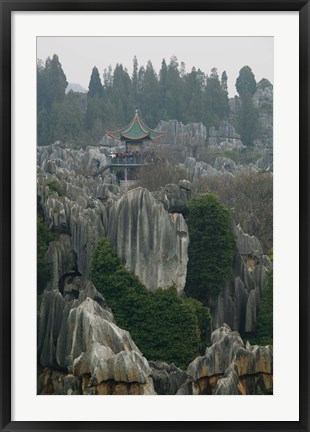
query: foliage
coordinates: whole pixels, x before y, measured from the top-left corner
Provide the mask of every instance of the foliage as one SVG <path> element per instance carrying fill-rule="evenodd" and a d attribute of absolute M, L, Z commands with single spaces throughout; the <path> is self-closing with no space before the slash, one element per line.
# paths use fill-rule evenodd
<path fill-rule="evenodd" d="M 216 194 L 224 205 L 231 209 L 232 216 L 236 223 L 241 225 L 244 231 L 259 238 L 262 243 L 263 249 L 266 254 L 272 245 L 273 217 L 273 178 L 272 173 L 257 173 L 250 172 L 246 173 L 242 173 L 233 177 L 223 176 L 219 177 L 205 176 L 199 179 L 193 183 L 193 194 L 210 192 Z"/>
<path fill-rule="evenodd" d="M 65 196 L 65 192 L 62 187 L 59 181 L 55 180 L 56 179 L 52 179 L 45 182 L 49 189 L 49 194 L 51 195 L 57 192 L 58 196 Z"/>
<path fill-rule="evenodd" d="M 164 161 L 159 161 L 153 165 L 149 165 L 146 167 L 141 168 L 138 183 L 134 185 L 135 188 L 139 186 L 147 189 L 150 191 L 157 191 L 168 184 L 178 184 L 179 181 L 184 179 L 188 180 L 188 176 L 185 170 L 179 167 Z"/>
<path fill-rule="evenodd" d="M 72 146 L 76 143 L 83 145 L 88 142 L 98 142 L 107 130 L 113 130 L 125 126 L 133 116 L 135 108 L 139 108 L 142 117 L 150 127 L 155 128 L 160 120 L 175 119 L 185 124 L 191 122 L 201 122 L 208 127 L 218 127 L 221 121 L 230 117 L 227 87 L 228 76 L 224 70 L 219 79 L 217 68 L 213 68 L 209 76 L 203 71 L 193 67 L 188 73 L 184 64 L 173 55 L 168 63 L 163 59 L 159 73 L 156 73 L 151 62 L 139 67 L 137 57 L 133 58 L 133 72 L 131 77 L 121 63 L 117 64 L 114 69 L 110 66 L 104 70 L 102 77 L 95 65 L 91 72 L 87 95 L 75 93 L 75 97 L 64 93 L 68 83 L 57 55 L 55 54 L 52 59 L 48 58 L 45 63 L 39 61 L 37 67 L 37 129 L 38 145 L 48 145 L 60 139 Z M 252 145 L 254 139 L 259 138 L 261 133 L 258 126 L 257 113 L 251 100 L 256 84 L 255 78 L 248 65 L 240 70 L 236 84 L 243 106 L 240 113 L 234 113 L 236 125 L 246 145 Z M 258 88 L 264 88 L 270 84 L 268 80 L 261 79 Z M 269 112 L 272 107 L 268 105 L 264 110 Z M 246 99 L 247 93 L 250 98 Z"/>
<path fill-rule="evenodd" d="M 92 72 L 89 84 L 87 98 L 92 98 L 96 96 L 99 97 L 103 95 L 103 89 L 100 77 L 99 72 L 96 66 L 95 66 L 92 71 Z"/>
<path fill-rule="evenodd" d="M 222 291 L 226 283 L 232 274 L 232 264 L 236 245 L 231 223 L 229 210 L 221 204 L 218 198 L 212 194 L 206 194 L 193 199 L 189 202 L 189 211 L 188 224 L 190 243 L 188 252 L 189 258 L 185 291 L 188 294 L 207 304 L 211 296 L 215 295 Z"/>
<path fill-rule="evenodd" d="M 259 308 L 256 325 L 256 334 L 254 338 L 250 339 L 251 344 L 264 345 L 273 345 L 273 275 L 272 271 L 267 274 L 267 280 Z"/>
<path fill-rule="evenodd" d="M 205 93 L 205 113 L 206 117 L 204 123 L 209 127 L 213 126 L 218 127 L 220 123 L 220 121 L 227 118 L 229 112 L 228 97 L 227 92 L 225 89 L 225 84 L 221 85 L 216 68 L 213 68 L 210 77 L 207 78 L 207 83 Z M 225 74 L 224 77 L 225 80 Z"/>
<path fill-rule="evenodd" d="M 54 135 L 57 139 L 67 143 L 79 141 L 82 134 L 83 128 L 83 117 L 80 106 L 78 95 L 71 90 L 66 96 L 61 104 L 58 105 L 55 114 L 55 124 Z M 55 105 L 54 108 L 55 111 Z"/>
<path fill-rule="evenodd" d="M 38 294 L 42 293 L 46 285 L 49 280 L 51 275 L 50 268 L 49 264 L 46 262 L 45 255 L 48 249 L 49 243 L 55 239 L 55 235 L 49 230 L 44 222 L 43 218 L 37 216 L 37 290 Z"/>
<path fill-rule="evenodd" d="M 257 88 L 255 77 L 250 67 L 248 66 L 244 66 L 239 72 L 239 76 L 237 77 L 236 84 L 236 89 L 242 99 L 244 95 L 248 94 L 251 96 L 253 96 Z"/>
<path fill-rule="evenodd" d="M 98 241 L 92 257 L 91 268 L 91 279 L 98 289 L 104 296 L 115 317 L 117 324 L 121 327 L 129 330 L 134 341 L 148 359 L 159 360 L 174 363 L 180 367 L 185 368 L 200 352 L 202 346 L 206 347 L 211 317 L 208 310 L 201 303 L 188 299 L 184 300 L 179 297 L 174 286 L 166 290 L 159 289 L 154 293 L 150 293 L 137 277 L 124 268 L 116 254 L 111 247 L 107 239 L 103 238 Z"/>
<path fill-rule="evenodd" d="M 257 88 L 260 89 L 264 90 L 266 88 L 271 88 L 272 90 L 273 86 L 270 82 L 270 81 L 265 78 L 261 79 L 257 84 Z"/>
<path fill-rule="evenodd" d="M 254 147 L 254 140 L 261 137 L 261 128 L 258 116 L 258 112 L 254 105 L 251 93 L 244 93 L 241 99 L 241 106 L 236 124 L 237 130 L 241 137 L 243 144 L 249 147 Z"/>

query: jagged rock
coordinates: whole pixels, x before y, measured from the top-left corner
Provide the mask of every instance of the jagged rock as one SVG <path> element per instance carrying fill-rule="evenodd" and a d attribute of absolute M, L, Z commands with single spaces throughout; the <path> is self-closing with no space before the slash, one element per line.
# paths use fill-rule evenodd
<path fill-rule="evenodd" d="M 88 276 L 90 260 L 96 242 L 98 238 L 106 235 L 107 217 L 107 208 L 97 199 L 87 196 L 83 199 L 83 192 L 79 196 L 79 192 L 84 189 L 76 187 L 75 196 L 58 196 L 58 194 L 52 195 L 48 195 L 44 181 L 42 176 L 37 180 L 39 181 L 38 192 L 48 226 L 54 231 L 62 233 L 66 233 L 72 237 L 73 250 L 77 258 L 77 270 L 87 278 Z M 71 191 L 74 189 L 71 184 Z M 75 184 L 73 179 L 72 183 Z"/>
<path fill-rule="evenodd" d="M 166 185 L 163 189 L 163 191 L 167 198 L 168 202 L 168 211 L 171 213 L 179 213 L 186 214 L 188 211 L 188 202 L 190 198 L 190 182 L 186 182 L 185 185 L 187 187 L 180 187 L 179 185 L 171 184 Z M 180 184 L 183 185 L 183 183 Z"/>
<path fill-rule="evenodd" d="M 81 374 L 92 372 L 94 358 L 98 358 L 98 352 L 106 358 L 111 353 L 116 354 L 124 350 L 134 350 L 139 351 L 133 342 L 128 332 L 117 327 L 114 323 L 110 321 L 111 317 L 110 312 L 105 310 L 95 301 L 90 298 L 86 298 L 81 304 L 70 309 L 68 316 L 62 322 L 57 342 L 56 354 L 57 362 L 60 366 L 69 370 L 78 368 Z M 101 350 L 98 344 L 105 348 Z M 78 366 L 75 365 L 78 361 Z"/>
<path fill-rule="evenodd" d="M 262 157 L 258 160 L 257 159 L 256 165 L 259 170 L 266 171 L 272 171 L 273 169 L 273 149 L 264 149 L 262 153 Z"/>
<path fill-rule="evenodd" d="M 53 278 L 47 289 L 43 292 L 38 315 L 38 355 L 39 363 L 42 367 L 65 371 L 57 374 L 56 371 L 47 370 L 41 374 L 38 384 L 38 394 L 102 394 L 103 389 L 113 388 L 109 394 L 156 394 L 150 376 L 152 370 L 127 331 L 121 329 L 115 324 L 113 316 L 105 301 L 104 297 L 98 292 L 93 284 L 72 271 L 76 266 L 72 252 L 72 241 L 67 235 L 61 235 L 58 241 L 54 241 L 50 246 L 48 253 L 53 270 Z M 65 249 L 71 259 L 66 262 Z M 85 377 L 89 377 L 87 387 L 85 384 Z M 107 382 L 114 381 L 112 387 Z M 126 389 L 126 393 L 122 393 L 122 388 Z M 133 384 L 129 389 L 128 384 Z"/>
<path fill-rule="evenodd" d="M 152 291 L 156 290 L 158 287 L 167 288 L 175 284 L 178 292 L 182 292 L 185 284 L 187 263 L 188 233 L 187 226 L 181 214 L 168 214 L 163 205 L 157 202 L 148 190 L 142 188 L 138 188 L 128 192 L 111 206 L 109 215 L 108 238 L 128 270 L 136 274 L 143 283 Z"/>
<path fill-rule="evenodd" d="M 106 157 L 99 147 L 88 147 L 85 149 L 74 150 L 59 142 L 54 143 L 54 144 L 46 146 L 39 146 L 37 149 L 37 162 L 39 167 L 45 171 L 48 172 L 54 173 L 55 167 L 64 168 L 70 171 L 73 170 L 77 173 L 82 173 L 85 175 L 91 175 L 97 168 L 106 164 Z"/>
<path fill-rule="evenodd" d="M 94 367 L 90 381 L 90 385 L 93 386 L 105 381 L 112 380 L 119 382 L 131 383 L 136 382 L 140 384 L 145 384 L 149 375 L 151 374 L 151 370 L 145 358 L 137 351 L 122 351 L 117 354 L 108 358 L 100 357 Z"/>
<path fill-rule="evenodd" d="M 152 377 L 156 393 L 160 395 L 172 395 L 176 394 L 178 390 L 185 382 L 187 378 L 187 373 L 182 370 L 178 368 L 173 364 L 168 364 L 164 362 L 155 361 L 150 361 L 149 365 L 152 369 L 151 377 Z"/>
<path fill-rule="evenodd" d="M 253 164 L 245 165 L 238 165 L 230 159 L 225 157 L 219 156 L 214 160 L 214 166 L 203 161 L 196 161 L 196 159 L 192 157 L 187 157 L 184 162 L 180 166 L 186 170 L 194 179 L 198 179 L 204 176 L 224 176 L 222 175 L 233 176 L 245 172 L 258 172 L 258 168 Z"/>
<path fill-rule="evenodd" d="M 198 390 L 198 394 L 254 394 L 263 390 L 269 391 L 272 389 L 273 355 L 271 347 L 251 346 L 249 343 L 245 346 L 238 332 L 233 332 L 228 325 L 224 324 L 222 327 L 214 331 L 211 336 L 211 341 L 212 345 L 206 349 L 205 355 L 198 357 L 188 366 L 187 373 L 189 377 L 188 381 L 179 389 L 178 394 L 192 394 Z"/>
<path fill-rule="evenodd" d="M 161 131 L 165 131 L 166 133 L 162 139 L 158 141 L 159 143 L 162 141 L 168 143 L 172 145 L 176 145 L 188 147 L 199 146 L 205 146 L 207 137 L 207 130 L 205 126 L 201 123 L 190 123 L 185 125 L 180 122 L 176 120 L 171 120 L 167 121 L 160 121 L 155 130 Z"/>
<path fill-rule="evenodd" d="M 234 150 L 241 150 L 245 147 L 240 139 L 240 135 L 237 134 L 233 126 L 227 121 L 222 121 L 219 126 L 218 131 L 214 126 L 210 127 L 209 132 L 209 141 L 208 150 L 216 152 L 222 152 Z"/>
<path fill-rule="evenodd" d="M 187 180 L 180 180 L 178 184 L 178 186 L 182 189 L 184 189 L 189 192 L 191 191 L 191 182 Z"/>
<path fill-rule="evenodd" d="M 244 233 L 239 223 L 235 228 L 234 230 L 236 237 L 237 241 L 237 245 L 239 252 L 242 256 L 247 256 L 256 252 L 256 253 L 261 254 L 263 253 L 261 244 L 257 238 L 246 233 Z"/>

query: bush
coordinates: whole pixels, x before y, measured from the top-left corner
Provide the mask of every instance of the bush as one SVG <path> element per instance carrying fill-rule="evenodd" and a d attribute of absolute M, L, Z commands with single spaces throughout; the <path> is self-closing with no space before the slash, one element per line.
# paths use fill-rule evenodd
<path fill-rule="evenodd" d="M 49 188 L 49 195 L 54 195 L 52 194 L 57 193 L 59 197 L 60 196 L 64 196 L 65 194 L 65 192 L 62 187 L 59 181 L 53 179 L 47 181 L 46 184 Z"/>
<path fill-rule="evenodd" d="M 218 196 L 221 202 L 227 207 L 232 209 L 232 216 L 236 223 L 241 225 L 242 229 L 248 234 L 256 236 L 262 243 L 264 252 L 267 253 L 272 245 L 273 227 L 273 177 L 272 173 L 242 173 L 233 177 L 229 176 L 214 177 L 210 176 L 205 176 L 194 182 L 193 189 L 193 194 L 211 192 Z"/>
<path fill-rule="evenodd" d="M 256 333 L 255 337 L 250 340 L 251 344 L 264 345 L 273 345 L 273 273 L 272 271 L 267 274 L 267 279 L 261 303 L 259 309 L 257 318 L 256 329 Z"/>
<path fill-rule="evenodd" d="M 209 310 L 200 303 L 192 299 L 183 299 L 179 297 L 174 287 L 165 290 L 159 289 L 154 293 L 150 293 L 134 274 L 127 271 L 122 265 L 116 254 L 111 247 L 107 239 L 103 238 L 98 241 L 92 257 L 91 268 L 91 279 L 97 288 L 104 296 L 115 317 L 117 324 L 130 332 L 133 339 L 148 360 L 158 360 L 173 363 L 182 368 L 186 368 L 189 363 L 201 352 L 202 346 L 205 348 L 207 344 L 211 319 Z"/>
<path fill-rule="evenodd" d="M 230 215 L 229 210 L 221 204 L 216 196 L 212 194 L 208 194 L 192 199 L 189 203 L 189 210 L 188 225 L 190 242 L 188 251 L 189 257 L 187 272 L 186 289 L 186 293 L 201 301 L 207 305 L 211 296 L 216 295 L 222 291 L 225 284 L 232 275 L 232 267 L 236 244 L 231 224 Z"/>
<path fill-rule="evenodd" d="M 50 271 L 50 267 L 46 261 L 45 256 L 49 245 L 51 241 L 55 240 L 55 235 L 50 231 L 48 229 L 42 218 L 38 216 L 37 219 L 37 293 L 40 294 L 42 293 L 46 285 L 49 280 L 51 275 Z"/>

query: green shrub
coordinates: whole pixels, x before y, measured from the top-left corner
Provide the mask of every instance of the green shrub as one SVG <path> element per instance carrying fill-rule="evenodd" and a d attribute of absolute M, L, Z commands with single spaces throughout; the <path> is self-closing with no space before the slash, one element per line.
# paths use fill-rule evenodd
<path fill-rule="evenodd" d="M 51 241 L 55 240 L 55 235 L 50 231 L 48 229 L 42 218 L 38 216 L 37 219 L 37 292 L 38 294 L 42 293 L 51 275 L 50 272 L 50 267 L 46 261 L 45 256 L 49 245 Z"/>
<path fill-rule="evenodd" d="M 211 296 L 216 295 L 221 292 L 225 284 L 232 275 L 232 267 L 234 254 L 236 246 L 235 238 L 232 230 L 229 210 L 224 206 L 220 202 L 216 196 L 212 194 L 206 194 L 190 200 L 189 209 L 188 225 L 190 242 L 188 251 L 189 257 L 185 292 L 189 295 L 207 304 Z"/>
<path fill-rule="evenodd" d="M 263 345 L 273 345 L 273 273 L 272 271 L 267 274 L 267 279 L 262 299 L 260 304 L 258 313 L 257 318 L 256 329 L 256 333 L 255 337 L 251 338 L 250 341 L 252 344 Z"/>
<path fill-rule="evenodd" d="M 186 368 L 191 361 L 200 353 L 202 345 L 206 348 L 211 320 L 208 309 L 193 299 L 183 299 L 179 297 L 174 287 L 165 290 L 159 289 L 154 293 L 150 293 L 134 274 L 127 271 L 122 265 L 116 254 L 111 247 L 107 239 L 103 238 L 98 241 L 92 257 L 91 268 L 91 279 L 97 288 L 104 296 L 115 317 L 117 324 L 131 333 L 132 338 L 148 360 L 157 360 L 175 363 L 179 367 Z"/>
<path fill-rule="evenodd" d="M 53 179 L 46 181 L 46 184 L 49 188 L 49 195 L 52 195 L 57 192 L 58 196 L 65 196 L 65 192 L 62 187 L 59 181 Z"/>

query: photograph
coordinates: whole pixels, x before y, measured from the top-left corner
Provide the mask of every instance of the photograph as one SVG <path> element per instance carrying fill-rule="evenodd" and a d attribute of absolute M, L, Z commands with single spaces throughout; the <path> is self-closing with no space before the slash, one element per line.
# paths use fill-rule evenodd
<path fill-rule="evenodd" d="M 124 396 L 273 396 L 273 236 L 274 201 L 273 196 L 273 133 L 274 125 L 273 88 L 278 84 L 274 77 L 274 36 L 44 36 L 36 37 L 36 162 L 36 258 L 37 290 L 36 294 L 37 336 L 36 393 L 41 396 Z"/>

